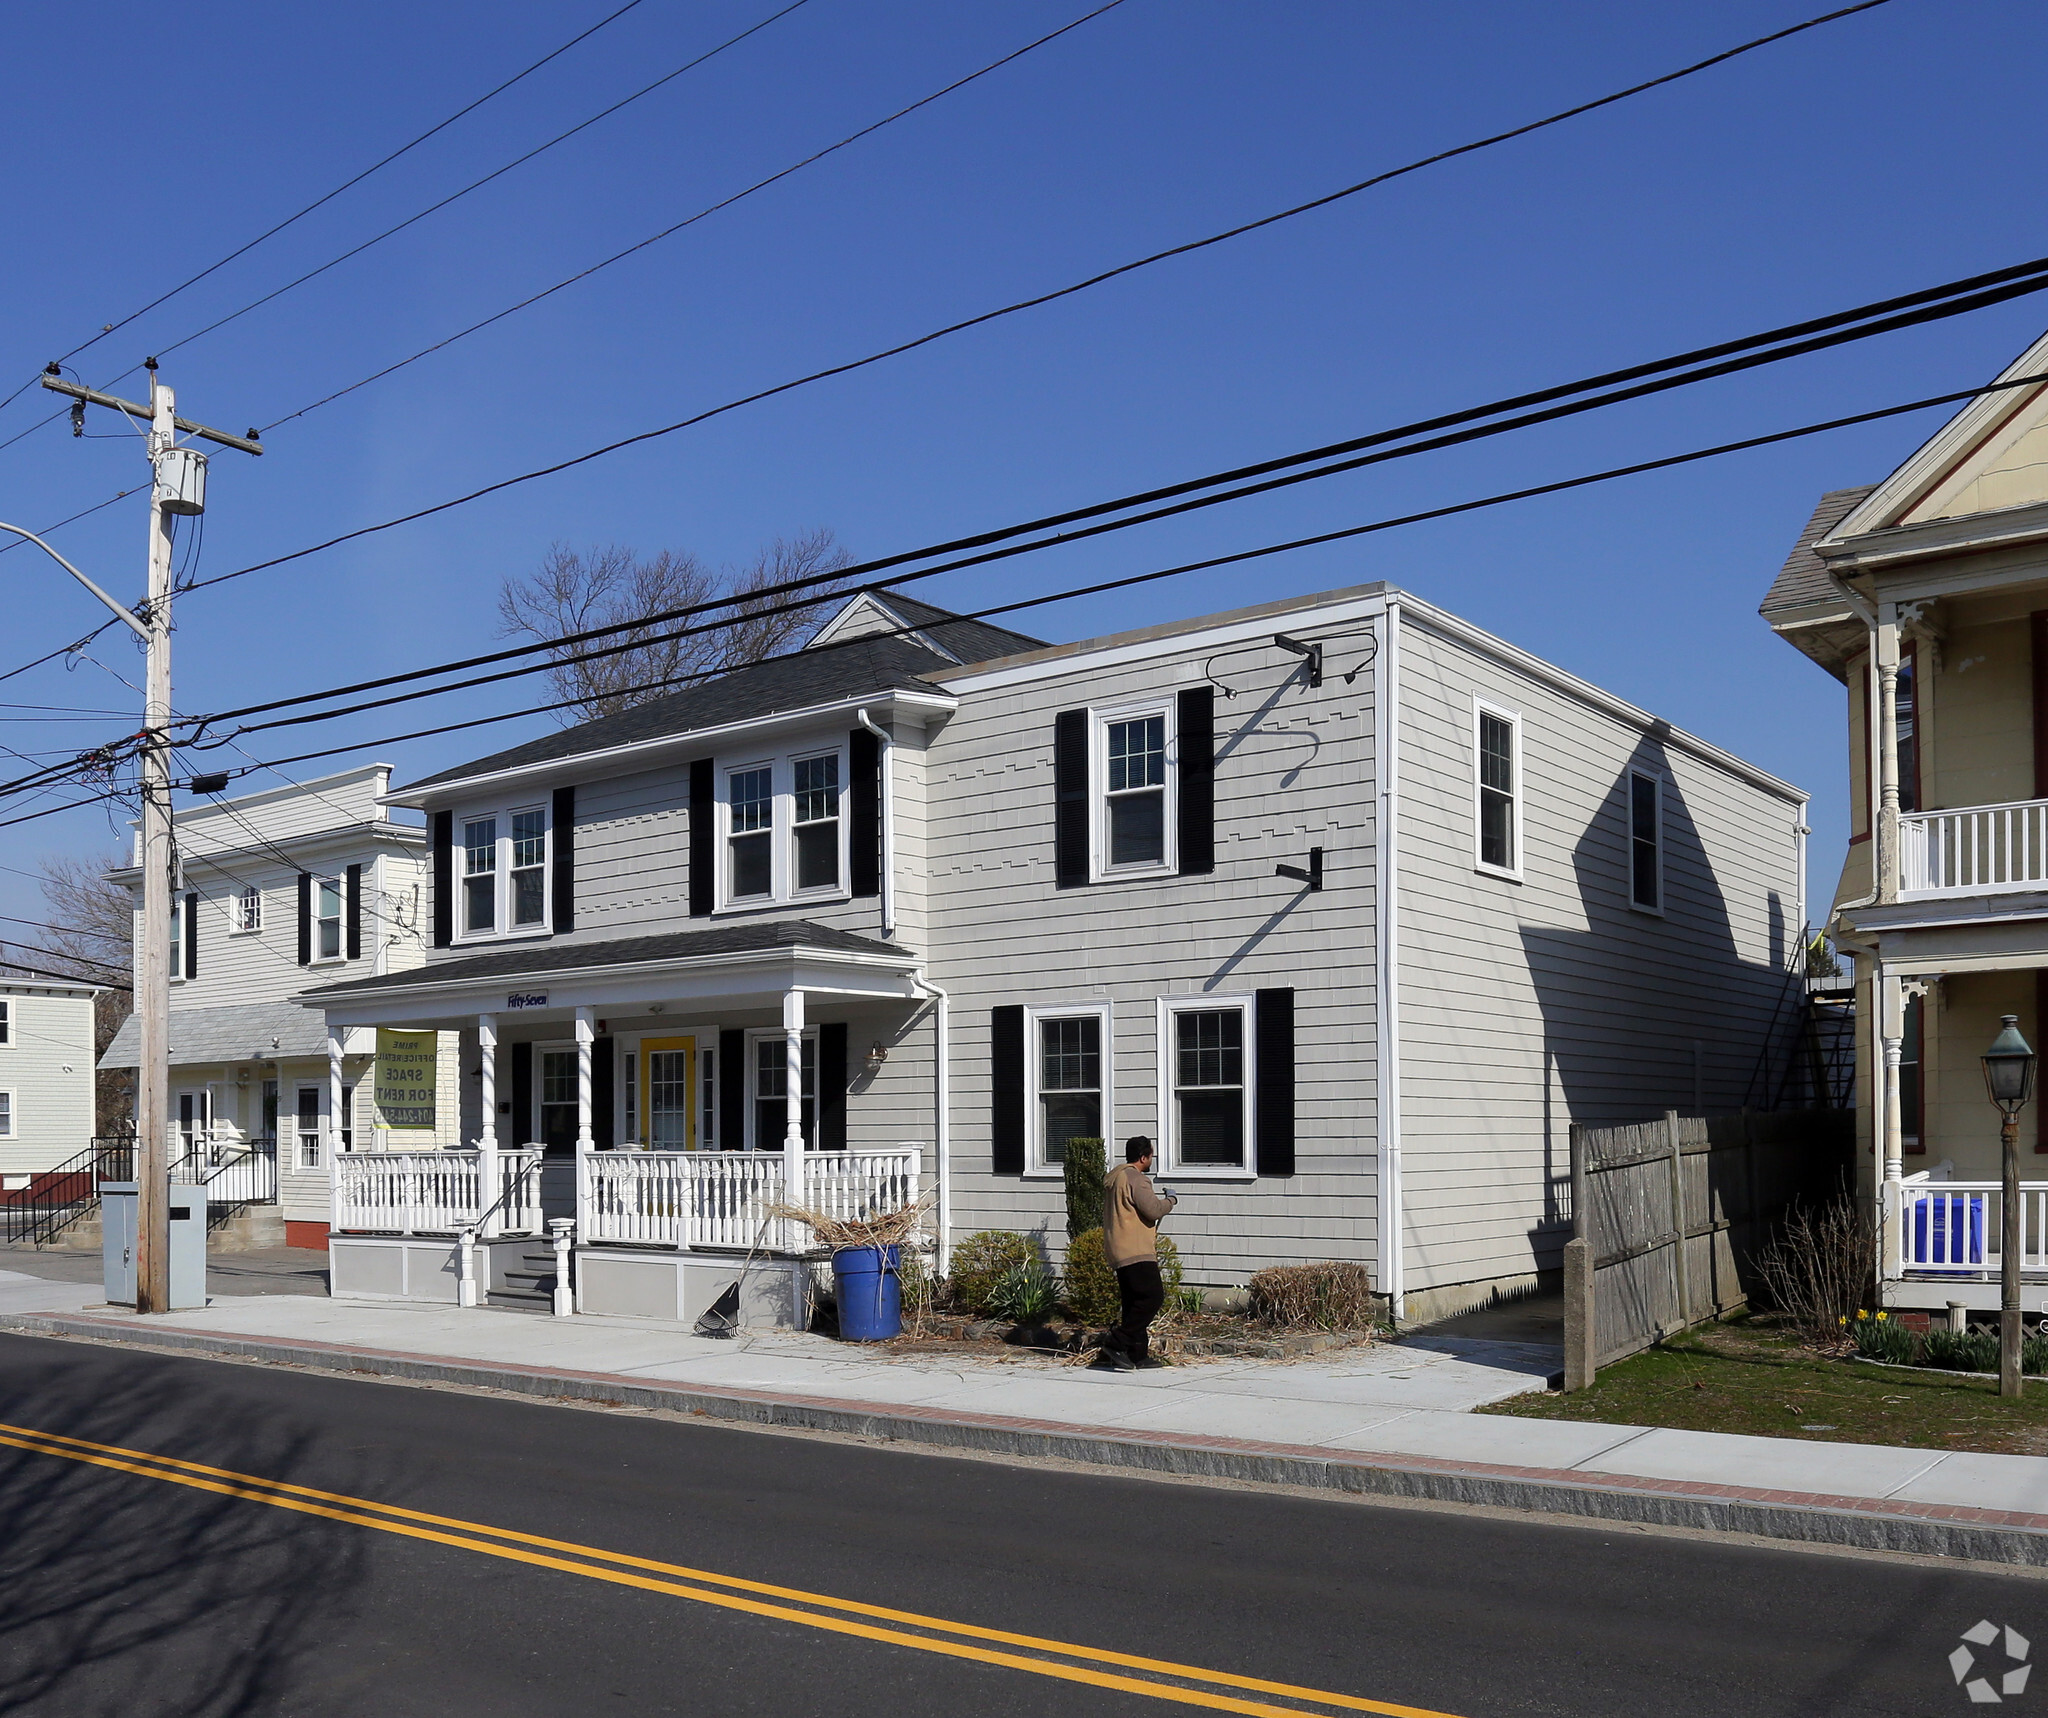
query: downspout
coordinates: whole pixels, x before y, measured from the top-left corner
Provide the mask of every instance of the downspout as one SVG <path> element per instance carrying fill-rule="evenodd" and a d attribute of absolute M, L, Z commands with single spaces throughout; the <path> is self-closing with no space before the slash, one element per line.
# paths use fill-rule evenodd
<path fill-rule="evenodd" d="M 1376 895 L 1377 986 L 1376 1107 L 1379 1155 L 1378 1238 L 1381 1292 L 1386 1296 L 1390 1318 L 1398 1322 L 1404 1311 L 1403 1211 L 1401 1170 L 1399 1037 L 1398 1033 L 1397 830 L 1399 775 L 1398 644 L 1401 606 L 1391 600 L 1383 610 L 1383 633 L 1375 684 L 1379 763 L 1379 793 L 1376 838 L 1378 871 Z"/>
<path fill-rule="evenodd" d="M 862 727 L 877 737 L 880 743 L 880 826 L 882 853 L 880 884 L 881 935 L 886 938 L 895 936 L 893 872 L 893 794 L 892 759 L 895 742 L 889 732 L 872 720 L 864 706 L 856 712 L 856 718 Z"/>
<path fill-rule="evenodd" d="M 952 1202 L 950 1150 L 950 1060 L 949 1045 L 950 997 L 944 989 L 919 976 L 912 981 L 935 1002 L 935 1140 L 937 1199 L 937 1250 L 934 1275 L 943 1276 L 949 1267 Z"/>

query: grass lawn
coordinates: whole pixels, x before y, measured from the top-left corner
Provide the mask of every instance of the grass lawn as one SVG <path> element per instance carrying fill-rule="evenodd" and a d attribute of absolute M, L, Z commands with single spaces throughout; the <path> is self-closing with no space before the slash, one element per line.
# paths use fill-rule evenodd
<path fill-rule="evenodd" d="M 2031 1455 L 2048 1454 L 2048 1379 L 2028 1378 L 2024 1397 L 2013 1403 L 1998 1397 L 1996 1379 L 1889 1368 L 1822 1355 L 1764 1320 L 1740 1319 L 1699 1329 L 1601 1371 L 1593 1388 L 1568 1395 L 1555 1391 L 1512 1398 L 1479 1411 L 1542 1419 L 1588 1421 L 1808 1439 Z"/>

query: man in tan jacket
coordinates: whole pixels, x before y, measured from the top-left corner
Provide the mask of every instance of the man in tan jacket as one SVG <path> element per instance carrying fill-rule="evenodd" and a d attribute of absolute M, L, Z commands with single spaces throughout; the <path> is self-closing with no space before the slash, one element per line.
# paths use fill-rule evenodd
<path fill-rule="evenodd" d="M 1106 1335 L 1098 1365 L 1117 1371 L 1158 1368 L 1166 1363 L 1149 1355 L 1149 1326 L 1163 1304 L 1166 1295 L 1157 1259 L 1157 1225 L 1177 1204 L 1175 1197 L 1156 1193 L 1148 1177 L 1153 1161 L 1153 1143 L 1142 1135 L 1126 1141 L 1126 1162 L 1106 1177 L 1103 1220 L 1105 1255 L 1117 1278 L 1120 1296 L 1120 1324 Z"/>

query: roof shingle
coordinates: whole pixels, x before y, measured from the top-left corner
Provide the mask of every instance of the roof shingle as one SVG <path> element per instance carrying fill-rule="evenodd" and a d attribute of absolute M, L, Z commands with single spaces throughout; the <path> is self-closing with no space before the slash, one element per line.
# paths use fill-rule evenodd
<path fill-rule="evenodd" d="M 1824 493 L 1760 606 L 1759 612 L 1767 618 L 1779 611 L 1838 600 L 1840 593 L 1812 546 L 1831 531 L 1878 485 L 1864 485 Z"/>

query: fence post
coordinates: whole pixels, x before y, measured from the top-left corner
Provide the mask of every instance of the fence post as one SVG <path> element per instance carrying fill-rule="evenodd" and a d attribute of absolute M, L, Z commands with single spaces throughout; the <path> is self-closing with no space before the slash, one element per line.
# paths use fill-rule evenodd
<path fill-rule="evenodd" d="M 1673 1239 L 1672 1285 L 1678 1328 L 1685 1328 L 1691 1321 L 1690 1292 L 1686 1242 L 1687 1223 L 1684 1206 L 1684 1183 L 1679 1113 L 1669 1109 L 1665 1115 L 1669 1152 L 1669 1193 Z"/>
<path fill-rule="evenodd" d="M 1597 1353 L 1595 1325 L 1594 1260 L 1590 1243 L 1577 1235 L 1563 1248 L 1564 1310 L 1564 1389 L 1568 1392 L 1588 1388 L 1595 1382 Z"/>

